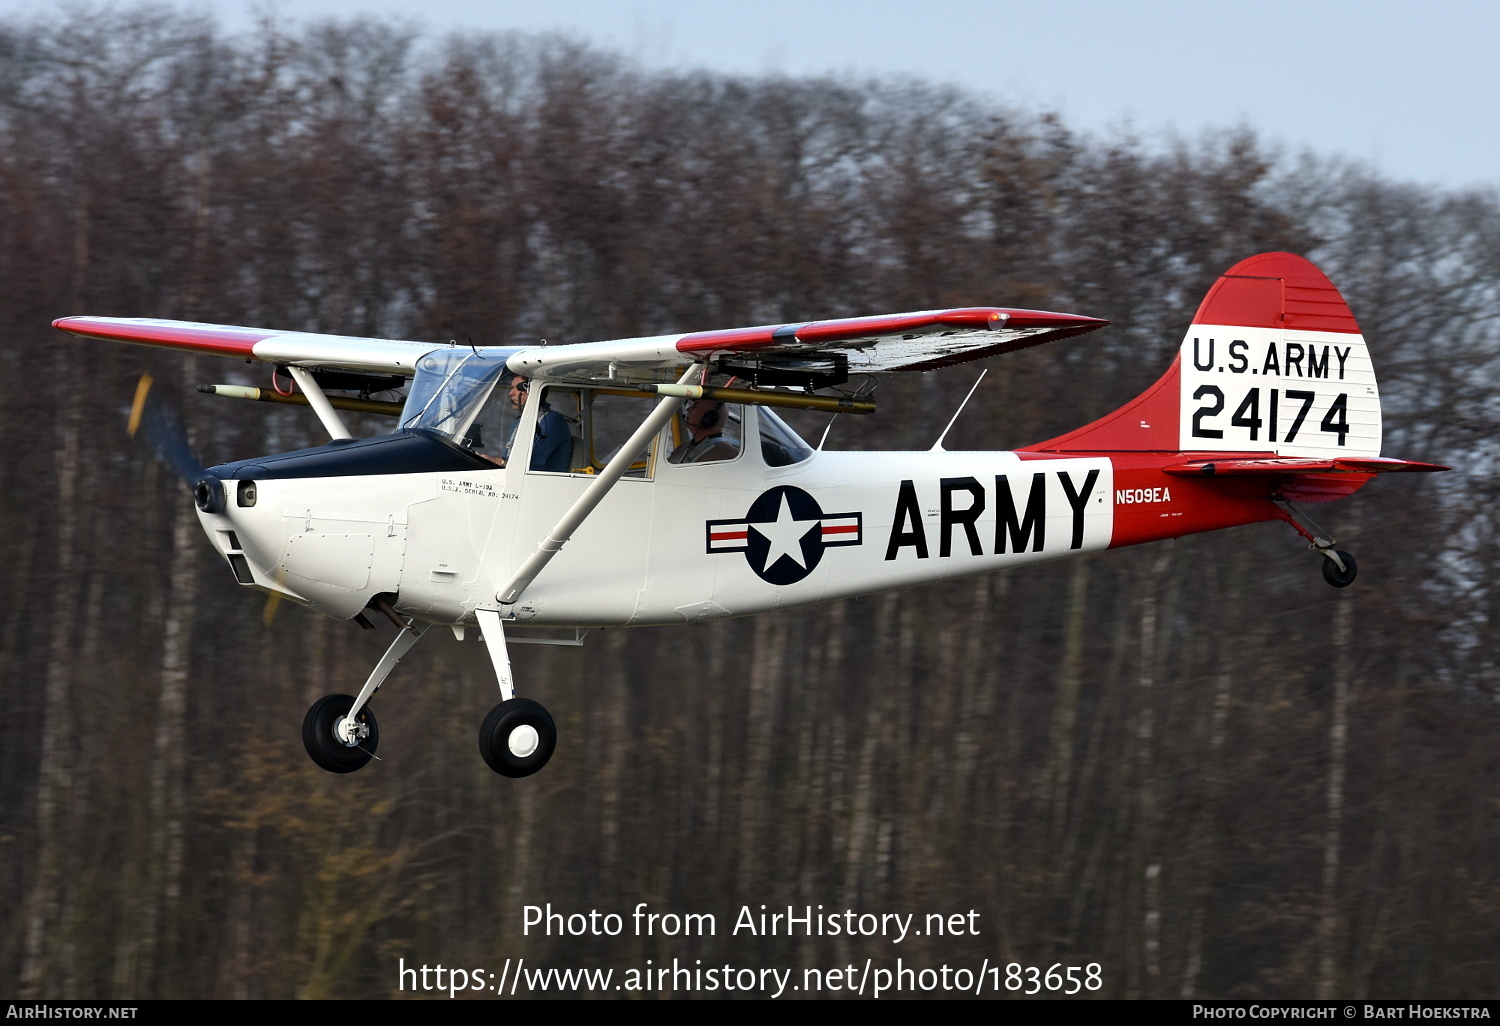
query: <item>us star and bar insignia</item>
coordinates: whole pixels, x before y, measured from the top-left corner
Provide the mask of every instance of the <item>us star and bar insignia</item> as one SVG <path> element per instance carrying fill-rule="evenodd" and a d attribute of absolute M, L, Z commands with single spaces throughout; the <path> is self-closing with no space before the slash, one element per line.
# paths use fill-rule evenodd
<path fill-rule="evenodd" d="M 776 585 L 791 585 L 804 579 L 817 567 L 826 548 L 862 544 L 862 512 L 825 514 L 817 502 L 807 491 L 791 486 L 779 486 L 762 493 L 752 504 L 745 517 L 737 520 L 706 521 L 706 549 L 708 553 L 743 552 L 750 567 L 761 579 Z"/>

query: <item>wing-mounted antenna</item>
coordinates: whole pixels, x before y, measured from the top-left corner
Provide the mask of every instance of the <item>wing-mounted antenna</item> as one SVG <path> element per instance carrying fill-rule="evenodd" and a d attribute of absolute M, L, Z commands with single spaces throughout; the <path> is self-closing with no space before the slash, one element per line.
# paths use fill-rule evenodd
<path fill-rule="evenodd" d="M 961 403 L 929 451 L 943 451 L 942 443 L 987 374 L 988 367 L 982 372 Z"/>

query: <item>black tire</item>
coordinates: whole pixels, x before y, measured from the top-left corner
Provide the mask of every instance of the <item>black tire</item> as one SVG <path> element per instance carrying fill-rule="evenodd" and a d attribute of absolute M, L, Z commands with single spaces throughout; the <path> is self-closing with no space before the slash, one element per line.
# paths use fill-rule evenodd
<path fill-rule="evenodd" d="M 556 745 L 556 729 L 553 719 L 543 706 L 531 699 L 514 698 L 496 705 L 485 718 L 479 732 L 479 747 L 486 764 L 499 775 L 515 778 L 529 776 L 544 767 L 552 755 Z"/>
<path fill-rule="evenodd" d="M 1337 554 L 1346 566 L 1342 572 L 1334 562 L 1326 557 L 1322 558 L 1322 572 L 1327 583 L 1336 588 L 1348 587 L 1354 581 L 1357 575 L 1357 565 L 1355 559 L 1350 553 L 1338 549 Z"/>
<path fill-rule="evenodd" d="M 359 722 L 368 727 L 368 734 L 357 747 L 349 747 L 340 742 L 333 734 L 334 726 L 354 705 L 354 697 L 346 695 L 329 695 L 313 704 L 304 718 L 302 734 L 304 745 L 310 757 L 320 767 L 333 773 L 348 773 L 360 769 L 369 762 L 378 745 L 379 734 L 378 724 L 367 702 L 357 716 Z"/>

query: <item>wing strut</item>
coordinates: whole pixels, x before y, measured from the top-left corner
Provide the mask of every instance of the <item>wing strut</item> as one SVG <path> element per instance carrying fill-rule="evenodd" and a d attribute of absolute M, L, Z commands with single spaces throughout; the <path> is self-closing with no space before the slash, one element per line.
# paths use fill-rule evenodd
<path fill-rule="evenodd" d="M 628 468 L 638 453 L 667 422 L 682 401 L 679 397 L 669 396 L 662 399 L 634 433 L 556 524 L 536 550 L 497 594 L 498 602 L 503 606 L 513 605 L 524 591 L 570 538 Z M 702 372 L 704 365 L 696 362 L 681 377 L 678 384 L 685 385 Z"/>
<path fill-rule="evenodd" d="M 292 364 L 288 369 L 291 375 L 301 388 L 312 408 L 333 440 L 349 439 L 352 437 L 326 395 L 309 370 Z"/>

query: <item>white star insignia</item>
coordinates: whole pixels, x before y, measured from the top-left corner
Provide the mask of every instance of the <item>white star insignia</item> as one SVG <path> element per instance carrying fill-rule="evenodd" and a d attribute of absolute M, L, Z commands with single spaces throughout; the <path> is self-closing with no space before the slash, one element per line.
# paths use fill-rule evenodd
<path fill-rule="evenodd" d="M 793 518 L 785 495 L 783 493 L 776 521 L 768 523 L 752 523 L 748 526 L 766 539 L 771 544 L 763 568 L 768 569 L 773 566 L 784 556 L 789 557 L 805 569 L 807 565 L 803 557 L 800 542 L 808 533 L 820 527 L 821 519 L 800 521 Z"/>

